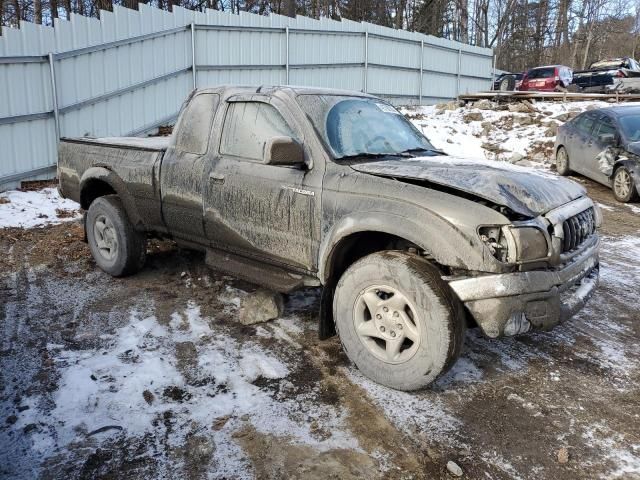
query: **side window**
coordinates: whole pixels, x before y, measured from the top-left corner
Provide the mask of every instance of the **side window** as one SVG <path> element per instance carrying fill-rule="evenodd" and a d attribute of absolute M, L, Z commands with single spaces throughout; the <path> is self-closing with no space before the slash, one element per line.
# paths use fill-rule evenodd
<path fill-rule="evenodd" d="M 177 131 L 176 137 L 175 148 L 180 151 L 196 154 L 206 154 L 213 118 L 218 105 L 219 96 L 216 94 L 201 94 L 192 98 L 182 115 Z"/>
<path fill-rule="evenodd" d="M 271 138 L 277 136 L 286 136 L 295 137 L 294 133 L 279 112 L 271 105 L 259 102 L 233 102 L 229 106 L 224 123 L 220 149 L 220 153 L 256 160 L 262 160 L 265 143 Z"/>
<path fill-rule="evenodd" d="M 585 134 L 590 135 L 593 125 L 595 121 L 594 117 L 591 115 L 584 115 L 577 119 L 575 126 L 578 131 Z"/>
<path fill-rule="evenodd" d="M 605 117 L 606 118 L 601 118 L 599 122 L 596 126 L 594 130 L 594 136 L 598 137 L 602 135 L 612 134 L 615 135 L 616 131 L 615 127 L 610 119 Z"/>

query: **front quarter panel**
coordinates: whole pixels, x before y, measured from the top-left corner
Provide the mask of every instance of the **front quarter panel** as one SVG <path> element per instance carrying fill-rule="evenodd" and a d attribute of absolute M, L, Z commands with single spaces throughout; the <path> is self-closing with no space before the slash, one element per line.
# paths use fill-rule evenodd
<path fill-rule="evenodd" d="M 329 277 L 328 264 L 335 247 L 343 238 L 354 233 L 370 231 L 392 234 L 414 243 L 430 255 L 439 264 L 458 269 L 492 272 L 505 271 L 506 266 L 497 261 L 477 236 L 477 228 L 481 225 L 502 225 L 510 223 L 502 214 L 478 203 L 445 193 L 391 179 L 356 172 L 345 166 L 331 164 L 325 177 L 322 226 L 323 238 L 320 250 L 320 277 L 324 282 Z"/>

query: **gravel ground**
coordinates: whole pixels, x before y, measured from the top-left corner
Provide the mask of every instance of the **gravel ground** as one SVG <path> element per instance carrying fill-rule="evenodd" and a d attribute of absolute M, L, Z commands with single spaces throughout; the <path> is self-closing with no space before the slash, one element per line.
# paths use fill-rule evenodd
<path fill-rule="evenodd" d="M 604 210 L 601 287 L 582 313 L 551 332 L 530 334 L 509 339 L 489 340 L 469 330 L 463 355 L 452 371 L 426 392 L 404 393 L 377 386 L 361 376 L 342 354 L 338 340 L 317 341 L 318 291 L 312 289 L 287 297 L 283 318 L 254 327 L 237 323 L 239 305 L 255 287 L 207 270 L 201 256 L 166 243 L 152 242 L 145 271 L 127 279 L 113 279 L 94 267 L 77 221 L 34 229 L 0 228 L 0 477 L 11 478 L 451 478 L 446 463 L 454 460 L 468 478 L 619 478 L 640 479 L 640 289 L 640 207 L 616 204 L 608 190 L 578 177 Z"/>

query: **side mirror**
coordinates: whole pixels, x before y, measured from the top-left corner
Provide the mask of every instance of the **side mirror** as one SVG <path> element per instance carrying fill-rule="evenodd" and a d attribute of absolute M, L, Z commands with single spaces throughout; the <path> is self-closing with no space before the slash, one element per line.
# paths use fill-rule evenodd
<path fill-rule="evenodd" d="M 287 136 L 271 137 L 266 143 L 263 156 L 263 163 L 271 165 L 292 166 L 300 166 L 304 164 L 304 151 L 302 145 L 296 140 Z"/>
<path fill-rule="evenodd" d="M 607 134 L 602 134 L 598 136 L 599 141 L 604 144 L 607 145 L 611 145 L 615 143 L 615 134 L 611 133 Z"/>

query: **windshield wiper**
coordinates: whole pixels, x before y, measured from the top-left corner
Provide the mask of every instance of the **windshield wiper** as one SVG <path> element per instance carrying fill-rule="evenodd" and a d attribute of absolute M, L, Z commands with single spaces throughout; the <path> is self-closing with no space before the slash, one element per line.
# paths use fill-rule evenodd
<path fill-rule="evenodd" d="M 413 154 L 421 152 L 431 152 L 439 154 L 444 154 L 444 152 L 440 150 L 437 150 L 432 148 L 428 148 L 416 147 L 418 148 L 413 148 L 407 149 L 399 153 L 408 154 Z"/>
<path fill-rule="evenodd" d="M 336 158 L 336 160 L 345 160 L 365 158 L 378 158 L 398 156 L 407 156 L 407 153 L 402 152 L 398 153 L 360 153 L 349 155 L 347 155 Z"/>

